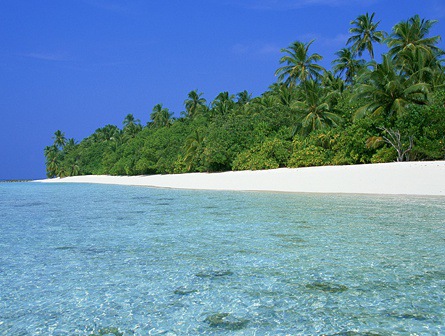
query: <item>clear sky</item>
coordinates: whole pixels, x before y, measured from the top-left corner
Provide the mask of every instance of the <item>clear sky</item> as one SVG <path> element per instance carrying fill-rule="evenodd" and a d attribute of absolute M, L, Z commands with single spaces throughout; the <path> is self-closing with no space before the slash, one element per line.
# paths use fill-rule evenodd
<path fill-rule="evenodd" d="M 361 14 L 376 12 L 375 20 L 381 20 L 380 28 L 388 32 L 398 22 L 419 13 L 422 18 L 439 20 L 431 32 L 435 35 L 445 35 L 445 1 L 441 0 L 355 0 L 106 0 L 0 0 L 0 179 L 45 178 L 43 147 L 52 144 L 52 134 L 59 129 L 79 141 L 107 124 L 114 124 L 120 127 L 126 114 L 131 113 L 145 125 L 154 105 L 161 103 L 179 116 L 188 92 L 197 88 L 210 103 L 221 90 L 236 94 L 245 89 L 257 97 L 276 81 L 274 73 L 279 66 L 280 50 L 297 40 L 304 42 L 316 39 L 310 50 L 324 56 L 322 65 L 329 68 L 335 52 L 345 46 L 351 21 Z M 439 46 L 444 49 L 443 40 Z"/>

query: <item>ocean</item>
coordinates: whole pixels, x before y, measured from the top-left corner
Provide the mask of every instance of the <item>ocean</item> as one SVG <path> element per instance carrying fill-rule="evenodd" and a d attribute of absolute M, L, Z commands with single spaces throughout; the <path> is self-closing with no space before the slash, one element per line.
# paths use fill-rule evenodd
<path fill-rule="evenodd" d="M 313 335 L 445 335 L 445 197 L 316 194 L 300 194 L 157 189 L 142 187 L 78 184 L 46 184 L 29 182 L 0 184 L 0 335 Z"/>

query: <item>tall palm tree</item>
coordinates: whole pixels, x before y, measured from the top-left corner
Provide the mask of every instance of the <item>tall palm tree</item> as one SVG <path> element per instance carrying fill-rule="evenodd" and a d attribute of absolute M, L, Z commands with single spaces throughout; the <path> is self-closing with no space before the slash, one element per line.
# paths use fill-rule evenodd
<path fill-rule="evenodd" d="M 123 123 L 124 127 L 127 127 L 131 125 L 139 123 L 140 121 L 139 119 L 135 119 L 134 115 L 132 114 L 126 114 L 128 115 L 124 118 Z"/>
<path fill-rule="evenodd" d="M 64 166 L 60 166 L 58 169 L 57 177 L 62 178 L 69 176 L 69 172 L 67 170 Z"/>
<path fill-rule="evenodd" d="M 46 146 L 44 149 L 44 155 L 46 158 L 53 157 L 58 152 L 58 148 L 54 145 L 50 146 Z"/>
<path fill-rule="evenodd" d="M 153 121 L 153 125 L 156 127 L 161 127 L 168 126 L 170 125 L 172 120 L 171 120 L 173 113 L 170 113 L 169 109 L 168 108 L 164 108 L 162 104 L 159 104 L 155 105 L 150 116 L 151 120 Z"/>
<path fill-rule="evenodd" d="M 117 126 L 109 124 L 105 126 L 96 130 L 94 134 L 93 134 L 96 140 L 102 142 L 107 142 L 112 141 L 115 136 L 119 133 L 120 133 L 120 129 Z M 136 121 L 132 115 L 125 123 L 127 128 L 131 123 L 133 123 Z M 131 119 L 132 121 L 129 120 Z"/>
<path fill-rule="evenodd" d="M 64 150 L 65 152 L 69 152 L 70 151 L 76 147 L 77 143 L 74 138 L 71 138 L 67 140 L 65 145 Z"/>
<path fill-rule="evenodd" d="M 345 81 L 341 78 L 339 76 L 335 76 L 331 71 L 325 71 L 322 78 L 321 82 L 322 86 L 332 92 L 332 94 L 337 93 L 340 95 L 344 92 L 345 88 Z"/>
<path fill-rule="evenodd" d="M 77 161 L 73 160 L 70 162 L 69 169 L 69 176 L 75 176 L 79 174 L 80 169 L 78 164 Z"/>
<path fill-rule="evenodd" d="M 292 88 L 290 88 L 284 85 L 280 85 L 280 86 L 277 91 L 277 95 L 280 104 L 287 107 L 291 106 L 292 102 L 296 97 L 296 90 Z"/>
<path fill-rule="evenodd" d="M 212 110 L 214 114 L 218 114 L 223 115 L 230 113 L 230 111 L 234 108 L 235 104 L 234 99 L 235 98 L 233 94 L 228 94 L 230 93 L 226 91 L 224 92 L 220 92 L 217 96 L 212 103 Z"/>
<path fill-rule="evenodd" d="M 264 94 L 260 96 L 253 99 L 251 105 L 252 111 L 257 112 L 266 111 L 264 110 L 275 108 L 277 105 L 277 100 L 276 96 L 269 94 Z"/>
<path fill-rule="evenodd" d="M 133 114 L 127 114 L 123 121 L 124 129 L 124 133 L 130 137 L 134 137 L 142 128 L 140 124 L 140 120 L 135 118 Z"/>
<path fill-rule="evenodd" d="M 355 59 L 355 53 L 349 48 L 343 48 L 334 54 L 339 57 L 332 62 L 333 66 L 333 70 L 335 73 L 340 75 L 345 74 L 345 81 L 348 83 L 353 83 L 355 76 L 358 74 L 359 70 L 365 66 L 365 61 L 361 60 Z"/>
<path fill-rule="evenodd" d="M 292 106 L 297 114 L 297 125 L 295 126 L 293 134 L 299 131 L 304 134 L 308 134 L 312 131 L 319 129 L 323 129 L 331 127 L 336 127 L 342 120 L 340 116 L 336 114 L 330 102 L 330 97 L 329 99 L 330 92 L 322 87 L 320 84 L 312 80 L 302 83 L 301 99 L 294 102 Z"/>
<path fill-rule="evenodd" d="M 250 94 L 247 90 L 243 90 L 245 91 L 240 92 L 236 95 L 237 99 L 237 104 L 241 105 L 245 105 L 251 101 L 252 99 L 252 94 Z"/>
<path fill-rule="evenodd" d="M 58 171 L 60 166 L 60 153 L 58 147 L 57 148 L 55 144 L 51 146 L 46 146 L 44 149 L 44 153 L 46 161 L 46 167 L 47 175 L 50 179 L 51 178 L 58 175 Z"/>
<path fill-rule="evenodd" d="M 279 104 L 280 105 L 286 107 L 290 107 L 292 101 L 296 99 L 300 88 L 294 86 L 292 87 L 287 86 L 283 83 L 276 82 L 269 86 L 269 91 L 266 91 L 261 97 L 265 96 L 273 98 L 277 102 L 271 101 L 275 106 Z"/>
<path fill-rule="evenodd" d="M 202 93 L 198 93 L 197 90 L 193 90 L 188 93 L 188 99 L 185 100 L 184 103 L 188 116 L 192 117 L 196 115 L 200 108 L 204 107 L 206 103 L 206 99 L 200 97 L 204 94 Z"/>
<path fill-rule="evenodd" d="M 444 70 L 439 59 L 435 57 L 432 53 L 428 52 L 421 48 L 414 48 L 410 47 L 400 52 L 397 57 L 399 66 L 403 74 L 408 77 L 415 83 L 426 83 L 430 84 L 432 90 L 434 90 L 443 87 Z"/>
<path fill-rule="evenodd" d="M 203 147 L 204 137 L 202 136 L 200 131 L 195 129 L 194 132 L 189 135 L 186 139 L 184 147 L 186 152 L 184 159 L 186 166 L 187 171 L 191 171 L 195 162 L 198 161 L 199 157 L 203 151 Z"/>
<path fill-rule="evenodd" d="M 367 50 L 371 58 L 374 59 L 374 52 L 373 43 L 382 43 L 386 35 L 384 31 L 376 30 L 380 22 L 375 22 L 373 21 L 375 13 L 370 14 L 366 13 L 367 14 L 358 16 L 355 20 L 351 21 L 352 28 L 349 29 L 349 33 L 354 34 L 348 39 L 347 44 L 353 43 L 351 49 L 361 57 L 364 51 Z"/>
<path fill-rule="evenodd" d="M 111 143 L 112 141 L 114 151 L 116 151 L 117 150 L 119 146 L 123 144 L 125 140 L 125 136 L 123 132 L 119 130 L 110 138 Z"/>
<path fill-rule="evenodd" d="M 58 149 L 63 149 L 64 145 L 65 146 L 67 139 L 66 141 L 65 133 L 59 130 L 57 130 L 54 134 L 53 138 L 54 140 L 54 146 Z"/>
<path fill-rule="evenodd" d="M 436 45 L 440 40 L 440 36 L 427 37 L 432 27 L 437 21 L 435 20 L 430 20 L 420 19 L 419 15 L 415 15 L 406 21 L 401 21 L 393 27 L 391 35 L 386 40 L 388 47 L 390 48 L 389 55 L 396 58 L 403 51 L 409 48 L 420 48 L 430 53 L 439 54 L 439 55 L 444 53 Z"/>
<path fill-rule="evenodd" d="M 356 99 L 361 99 L 367 103 L 359 108 L 356 113 L 356 119 L 368 114 L 376 116 L 381 115 L 388 119 L 390 123 L 394 122 L 397 115 L 402 115 L 405 111 L 407 104 L 425 104 L 427 101 L 427 95 L 429 91 L 429 85 L 425 83 L 415 83 L 411 77 L 406 77 L 401 74 L 394 63 L 388 55 L 384 55 L 381 64 L 374 64 L 374 70 L 366 74 L 367 78 L 363 80 L 358 86 L 357 91 L 353 98 Z"/>
<path fill-rule="evenodd" d="M 309 54 L 309 48 L 314 41 L 314 39 L 308 43 L 304 43 L 297 41 L 293 43 L 287 48 L 280 50 L 287 55 L 281 56 L 280 63 L 285 65 L 277 69 L 275 73 L 279 81 L 283 81 L 288 86 L 296 84 L 298 82 L 303 82 L 309 80 L 317 80 L 324 68 L 316 63 L 322 59 L 322 56 L 316 53 L 312 54 Z"/>

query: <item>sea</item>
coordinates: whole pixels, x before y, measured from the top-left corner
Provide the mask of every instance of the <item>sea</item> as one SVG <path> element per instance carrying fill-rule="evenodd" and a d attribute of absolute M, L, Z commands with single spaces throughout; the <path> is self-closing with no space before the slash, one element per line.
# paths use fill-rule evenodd
<path fill-rule="evenodd" d="M 445 335 L 445 197 L 364 195 L 176 190 L 126 186 L 21 182 L 0 184 L 0 335 L 302 335 Z"/>

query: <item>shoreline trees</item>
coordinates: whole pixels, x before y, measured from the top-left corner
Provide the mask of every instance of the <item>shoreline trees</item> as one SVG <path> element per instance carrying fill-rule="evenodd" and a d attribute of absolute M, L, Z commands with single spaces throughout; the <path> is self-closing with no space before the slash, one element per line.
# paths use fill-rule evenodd
<path fill-rule="evenodd" d="M 190 91 L 184 103 L 185 110 L 179 118 L 172 118 L 172 113 L 161 104 L 157 104 L 150 115 L 151 120 L 144 126 L 130 114 L 125 117 L 122 129 L 111 124 L 99 129 L 79 143 L 66 139 L 64 133 L 59 130 L 53 135 L 54 143 L 44 149 L 48 177 L 93 174 L 129 175 L 233 170 L 341 164 L 355 164 L 401 160 L 433 160 L 445 158 L 445 86 L 444 51 L 437 46 L 441 36 L 429 36 L 436 21 L 421 19 L 418 15 L 396 24 L 389 34 L 378 30 L 379 22 L 374 22 L 374 14 L 367 13 L 352 21 L 351 36 L 346 46 L 335 54 L 338 58 L 332 62 L 332 72 L 320 66 L 321 55 L 309 53 L 314 40 L 307 43 L 297 41 L 284 49 L 276 75 L 279 80 L 260 96 L 254 98 L 247 90 L 237 93 L 221 92 L 209 103 L 198 90 Z M 380 63 L 374 60 L 374 43 L 385 43 L 388 48 Z M 370 55 L 370 63 L 361 57 L 365 51 Z"/>

